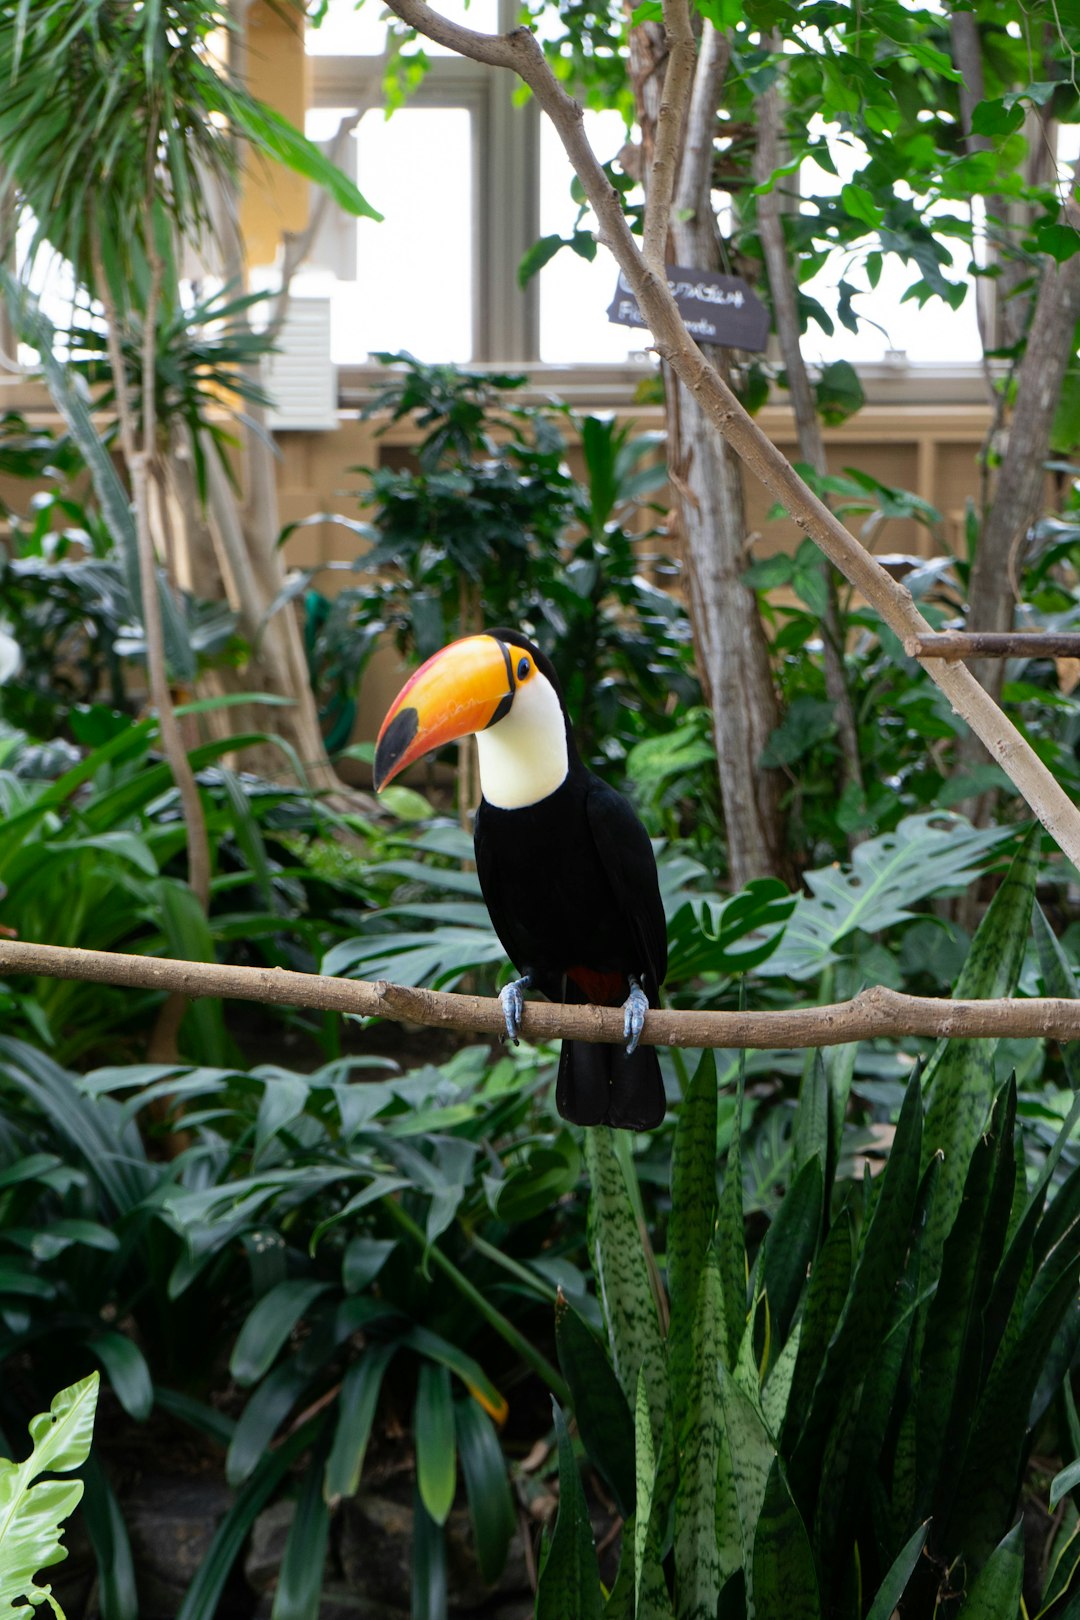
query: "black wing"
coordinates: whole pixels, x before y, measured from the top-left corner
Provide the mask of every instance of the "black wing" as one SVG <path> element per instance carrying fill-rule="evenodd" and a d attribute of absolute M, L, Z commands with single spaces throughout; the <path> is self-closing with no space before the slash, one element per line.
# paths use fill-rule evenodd
<path fill-rule="evenodd" d="M 617 900 L 631 928 L 641 964 L 633 972 L 646 972 L 650 981 L 645 987 L 651 1003 L 656 1004 L 658 989 L 667 974 L 667 937 L 665 913 L 660 894 L 655 859 L 648 833 L 627 799 L 596 776 L 590 780 L 586 801 L 587 818 L 598 853 Z"/>

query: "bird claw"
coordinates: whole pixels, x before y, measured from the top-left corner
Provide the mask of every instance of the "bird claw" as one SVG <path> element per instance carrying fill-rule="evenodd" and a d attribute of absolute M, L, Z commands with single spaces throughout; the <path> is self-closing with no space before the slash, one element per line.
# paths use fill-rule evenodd
<path fill-rule="evenodd" d="M 523 991 L 530 987 L 532 981 L 528 974 L 504 986 L 499 993 L 498 999 L 502 1008 L 506 1031 L 507 1039 L 515 1045 L 519 1044 L 520 1029 L 524 1005 Z"/>
<path fill-rule="evenodd" d="M 624 1039 L 628 1043 L 626 1049 L 628 1056 L 635 1051 L 644 1028 L 645 1018 L 649 1004 L 646 994 L 637 981 L 631 977 L 631 986 L 627 1001 L 623 1004 L 624 1022 Z"/>

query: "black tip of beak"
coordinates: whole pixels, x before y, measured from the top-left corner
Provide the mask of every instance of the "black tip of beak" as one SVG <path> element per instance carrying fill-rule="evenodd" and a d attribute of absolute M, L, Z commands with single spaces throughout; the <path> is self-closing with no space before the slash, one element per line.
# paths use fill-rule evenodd
<path fill-rule="evenodd" d="M 375 792 L 380 792 L 416 735 L 419 723 L 418 711 L 414 707 L 405 706 L 395 714 L 378 741 L 373 768 Z"/>

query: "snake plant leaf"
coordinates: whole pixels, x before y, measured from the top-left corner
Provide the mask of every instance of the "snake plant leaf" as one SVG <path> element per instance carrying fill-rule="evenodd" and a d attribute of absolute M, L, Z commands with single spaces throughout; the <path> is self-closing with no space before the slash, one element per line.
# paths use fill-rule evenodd
<path fill-rule="evenodd" d="M 854 1222 L 850 1210 L 845 1206 L 837 1215 L 814 1262 L 801 1318 L 799 1351 L 792 1374 L 790 1396 L 787 1404 L 782 1450 L 788 1455 L 796 1429 L 808 1411 L 814 1384 L 847 1299 L 855 1256 Z"/>
<path fill-rule="evenodd" d="M 867 1613 L 866 1620 L 891 1620 L 897 1605 L 904 1593 L 926 1543 L 929 1526 L 928 1521 L 918 1527 L 895 1558 L 879 1588 Z"/>
<path fill-rule="evenodd" d="M 668 1360 L 671 1382 L 672 1414 L 677 1433 L 681 1429 L 693 1358 L 691 1339 L 700 1307 L 699 1284 L 713 1243 L 717 1214 L 716 1144 L 717 1120 L 717 1090 L 715 1056 L 708 1050 L 701 1057 L 684 1096 L 677 1121 L 672 1157 L 672 1199 L 666 1249 L 670 1320 L 668 1336 Z"/>
<path fill-rule="evenodd" d="M 1004 1620 L 1018 1614 L 1023 1586 L 1024 1560 L 1023 1523 L 1021 1519 L 999 1543 L 969 1588 L 967 1597 L 959 1613 L 958 1620 Z"/>
<path fill-rule="evenodd" d="M 652 1415 L 644 1365 L 639 1374 L 635 1406 L 636 1464 L 636 1511 L 633 1528 L 635 1620 L 676 1620 L 664 1573 L 665 1535 L 670 1490 L 675 1476 L 674 1438 L 670 1421 L 666 1416 L 659 1454 L 654 1448 Z"/>
<path fill-rule="evenodd" d="M 677 1433 L 679 1470 L 674 1509 L 674 1548 L 677 1600 L 677 1620 L 714 1620 L 724 1577 L 717 1540 L 717 1487 L 723 1430 L 720 1390 L 716 1375 L 722 1348 L 723 1321 L 719 1267 L 711 1248 L 702 1265 L 689 1344 L 681 1416 Z M 679 1382 L 673 1377 L 673 1393 Z"/>
<path fill-rule="evenodd" d="M 958 1214 L 944 1245 L 939 1282 L 929 1308 L 918 1373 L 916 1430 L 920 1475 L 925 1493 L 915 1507 L 920 1518 L 934 1514 L 935 1522 L 944 1516 L 958 1472 L 954 1463 L 962 1456 L 979 1391 L 981 1370 L 986 1352 L 986 1311 L 1004 1248 L 1015 1177 L 1013 1146 L 1016 1112 L 1016 1086 L 1011 1080 L 997 1098 L 991 1129 L 977 1141 L 970 1162 Z"/>
<path fill-rule="evenodd" d="M 908 1250 L 921 1175 L 920 1168 L 922 1123 L 921 1089 L 916 1071 L 907 1088 L 887 1165 L 877 1182 L 877 1196 L 866 1226 L 845 1302 L 816 1377 L 808 1413 L 790 1459 L 790 1480 L 797 1502 L 806 1500 L 820 1471 L 826 1441 L 845 1388 L 858 1384 L 868 1374 L 879 1351 L 882 1324 L 887 1321 L 893 1296 Z M 799 1360 L 810 1353 L 805 1331 Z"/>
<path fill-rule="evenodd" d="M 1062 949 L 1060 942 L 1048 923 L 1040 906 L 1036 904 L 1033 909 L 1032 922 L 1040 969 L 1046 995 L 1066 999 L 1074 999 L 1078 993 L 1075 974 Z M 1074 1091 L 1080 1091 L 1080 1049 L 1074 1040 L 1061 1043 L 1060 1050 L 1067 1074 Z"/>
<path fill-rule="evenodd" d="M 755 1620 L 820 1620 L 822 1612 L 819 1588 L 809 1537 L 786 1480 L 781 1459 L 777 1455 L 770 1468 L 754 1538 L 752 1583 Z"/>
<path fill-rule="evenodd" d="M 734 1514 L 738 1524 L 742 1566 L 751 1603 L 753 1599 L 754 1541 L 776 1452 L 759 1411 L 728 1369 L 720 1363 L 720 1383 L 726 1465 L 730 1470 L 730 1486 L 725 1485 L 734 1501 Z"/>
<path fill-rule="evenodd" d="M 794 1177 L 766 1234 L 762 1249 L 760 1273 L 769 1305 L 774 1343 L 783 1344 L 786 1340 L 795 1311 L 805 1286 L 807 1272 L 817 1248 L 823 1215 L 824 1195 L 824 1161 L 816 1153 L 804 1161 Z"/>
<path fill-rule="evenodd" d="M 665 1351 L 639 1226 L 610 1129 L 598 1128 L 586 1132 L 585 1153 L 591 1186 L 588 1219 L 588 1243 L 608 1333 L 614 1369 L 627 1400 L 636 1402 L 639 1371 L 644 1368 L 652 1421 L 654 1450 L 660 1452 L 668 1385 Z"/>
<path fill-rule="evenodd" d="M 559 1290 L 555 1310 L 556 1341 L 559 1363 L 571 1392 L 575 1420 L 585 1450 L 612 1493 L 619 1512 L 625 1519 L 633 1515 L 635 1495 L 634 1424 L 626 1398 L 599 1339 Z"/>
<path fill-rule="evenodd" d="M 741 1142 L 745 1089 L 745 1069 L 740 1063 L 737 1083 L 735 1112 L 717 1213 L 717 1231 L 725 1331 L 724 1360 L 728 1368 L 734 1368 L 743 1339 L 747 1317 L 747 1267 L 745 1243 Z"/>
<path fill-rule="evenodd" d="M 932 1238 L 940 1248 L 958 1212 L 967 1170 L 977 1140 L 987 1121 L 994 1090 L 994 1040 L 941 1040 L 927 1063 L 923 1081 L 930 1098 L 923 1147 L 925 1161 L 938 1151 L 943 1154 L 943 1173 L 933 1218 Z M 997 998 L 1012 995 L 1017 983 L 1029 929 L 1039 862 L 1039 839 L 1034 828 L 1023 841 L 973 939 L 969 954 L 954 990 L 955 999 Z"/>
<path fill-rule="evenodd" d="M 42 1603 L 49 1589 L 38 1586 L 35 1577 L 39 1571 L 63 1560 L 68 1554 L 61 1541 L 62 1525 L 83 1496 L 83 1482 L 40 1478 L 46 1473 L 67 1473 L 81 1466 L 89 1455 L 98 1390 L 98 1373 L 61 1391 L 52 1401 L 49 1412 L 34 1417 L 29 1426 L 33 1449 L 22 1464 L 0 1458 L 0 1608 L 12 1613 L 16 1602 Z"/>
<path fill-rule="evenodd" d="M 552 1403 L 558 1450 L 559 1505 L 554 1528 L 543 1549 L 536 1596 L 535 1620 L 566 1620 L 570 1615 L 579 1620 L 602 1620 L 603 1607 L 597 1555 L 586 1501 L 565 1417 L 559 1404 L 554 1399 Z"/>

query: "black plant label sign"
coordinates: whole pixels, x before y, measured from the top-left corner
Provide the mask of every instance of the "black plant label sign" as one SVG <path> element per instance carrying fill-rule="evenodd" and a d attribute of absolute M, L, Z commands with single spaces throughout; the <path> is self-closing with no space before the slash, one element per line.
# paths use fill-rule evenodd
<path fill-rule="evenodd" d="M 701 343 L 761 352 L 766 347 L 770 322 L 767 309 L 744 279 L 711 271 L 667 265 L 668 285 L 690 334 Z M 607 311 L 609 321 L 634 327 L 646 327 L 647 323 L 624 274 L 620 272 L 617 288 Z"/>

